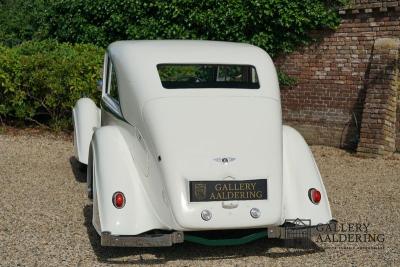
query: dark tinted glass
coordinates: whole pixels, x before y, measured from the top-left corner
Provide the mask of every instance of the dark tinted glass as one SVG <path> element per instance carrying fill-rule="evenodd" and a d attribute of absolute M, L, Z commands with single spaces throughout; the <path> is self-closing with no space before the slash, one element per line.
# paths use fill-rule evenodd
<path fill-rule="evenodd" d="M 253 66 L 247 65 L 231 65 L 209 64 L 159 64 L 157 67 L 161 82 L 164 88 L 171 89 L 200 88 L 227 88 L 250 89 L 257 89 L 260 87 L 256 70 Z"/>

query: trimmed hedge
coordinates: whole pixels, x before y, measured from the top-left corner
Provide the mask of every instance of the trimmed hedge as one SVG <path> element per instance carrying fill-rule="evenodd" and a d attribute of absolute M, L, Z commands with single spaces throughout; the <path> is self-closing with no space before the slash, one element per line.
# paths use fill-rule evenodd
<path fill-rule="evenodd" d="M 99 100 L 99 93 L 96 89 L 96 81 L 100 79 L 104 50 L 93 45 L 59 43 L 55 41 L 30 41 L 11 48 L 0 46 L 0 118 L 9 122 L 25 122 L 30 121 L 40 124 L 44 124 L 56 129 L 69 129 L 71 125 L 71 110 L 77 99 L 84 96 Z"/>
<path fill-rule="evenodd" d="M 47 36 L 63 42 L 82 43 L 92 43 L 105 48 L 110 43 L 117 40 L 126 39 L 199 39 L 232 41 L 252 43 L 264 49 L 273 57 L 279 53 L 291 52 L 296 46 L 308 43 L 311 39 L 308 34 L 311 30 L 327 28 L 332 29 L 339 25 L 340 20 L 336 7 L 344 4 L 348 0 L 210 0 L 206 1 L 178 0 L 171 1 L 159 0 L 150 1 L 144 0 L 53 0 L 49 2 L 44 24 L 48 31 Z"/>

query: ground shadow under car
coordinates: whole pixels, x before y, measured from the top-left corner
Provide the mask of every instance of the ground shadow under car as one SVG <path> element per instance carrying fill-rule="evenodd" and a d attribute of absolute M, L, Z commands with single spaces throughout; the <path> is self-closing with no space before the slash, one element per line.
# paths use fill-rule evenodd
<path fill-rule="evenodd" d="M 181 244 L 177 244 L 171 247 L 153 248 L 134 248 L 102 247 L 100 244 L 100 238 L 91 223 L 92 215 L 92 205 L 86 205 L 83 210 L 83 214 L 85 218 L 85 224 L 90 243 L 97 257 L 98 261 L 111 264 L 141 264 L 145 265 L 166 263 L 170 261 L 181 260 L 203 260 L 232 259 L 253 256 L 265 256 L 271 258 L 277 258 L 312 254 L 325 251 L 310 240 L 311 246 L 307 249 L 296 249 L 299 247 L 290 247 L 284 240 L 276 239 L 265 239 L 238 246 L 211 247 L 199 245 L 189 242 L 185 242 Z M 142 254 L 151 254 L 154 256 L 150 259 L 143 259 Z M 126 259 L 127 256 L 140 255 L 134 259 Z M 270 250 L 273 248 L 282 248 L 277 252 Z"/>

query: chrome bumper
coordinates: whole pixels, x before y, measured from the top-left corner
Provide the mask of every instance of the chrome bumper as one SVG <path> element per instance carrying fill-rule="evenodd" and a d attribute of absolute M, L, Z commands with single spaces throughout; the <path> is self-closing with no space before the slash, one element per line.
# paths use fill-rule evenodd
<path fill-rule="evenodd" d="M 272 238 L 289 239 L 294 237 L 290 234 L 294 232 L 294 231 L 299 232 L 303 231 L 304 235 L 303 237 L 309 237 L 325 233 L 331 233 L 335 232 L 337 221 L 333 219 L 327 224 L 321 224 L 313 226 L 303 226 L 297 225 L 289 227 L 280 226 L 270 227 L 266 230 L 268 230 L 268 238 Z"/>
<path fill-rule="evenodd" d="M 111 235 L 110 232 L 102 232 L 101 237 L 101 245 L 104 246 L 129 247 L 160 247 L 171 246 L 176 243 L 180 243 L 184 242 L 184 236 L 183 232 L 178 231 L 170 233 L 162 234 L 147 234 L 135 236 L 123 236 Z"/>
<path fill-rule="evenodd" d="M 238 244 L 247 243 L 263 237 L 272 238 L 291 239 L 295 238 L 292 234 L 301 232 L 301 237 L 310 237 L 318 234 L 335 232 L 337 221 L 332 219 L 328 224 L 322 224 L 314 226 L 304 226 L 294 225 L 289 227 L 279 226 L 269 227 L 266 234 L 265 230 L 257 234 L 257 236 L 253 235 L 238 239 L 231 239 L 223 241 L 207 240 L 203 238 L 199 238 L 195 239 L 189 235 L 187 237 L 188 241 L 190 241 L 207 245 L 225 245 L 229 244 L 230 245 L 238 243 Z M 177 243 L 181 243 L 185 240 L 183 231 L 174 231 L 174 232 L 162 234 L 146 234 L 135 236 L 121 236 L 113 235 L 109 232 L 102 232 L 101 237 L 101 245 L 104 246 L 127 247 L 162 247 L 171 246 Z M 295 237 L 300 237 L 296 234 Z M 260 233 L 265 233 L 261 235 Z"/>

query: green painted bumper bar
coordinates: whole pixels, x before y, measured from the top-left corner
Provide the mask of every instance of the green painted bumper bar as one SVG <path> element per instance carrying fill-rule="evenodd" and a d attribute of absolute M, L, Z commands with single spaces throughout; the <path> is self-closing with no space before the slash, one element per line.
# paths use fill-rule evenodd
<path fill-rule="evenodd" d="M 268 232 L 266 231 L 262 231 L 260 232 L 254 233 L 240 238 L 226 239 L 208 239 L 196 236 L 185 234 L 184 238 L 186 242 L 187 241 L 200 244 L 202 245 L 211 246 L 232 246 L 244 244 L 255 241 L 262 238 L 267 238 L 268 236 Z"/>

